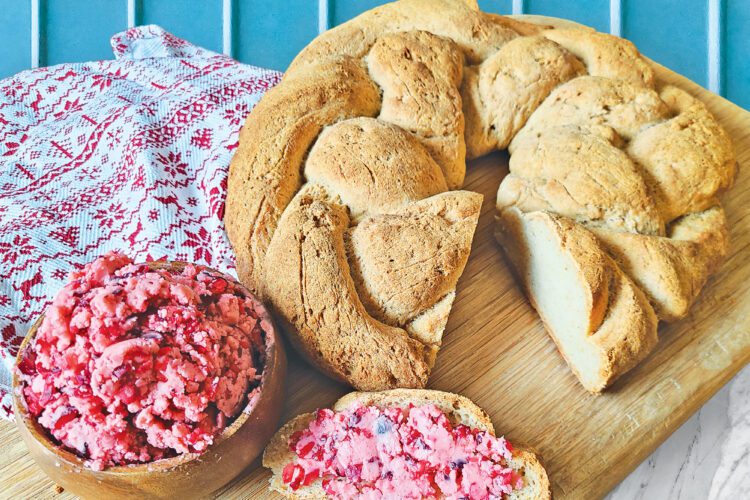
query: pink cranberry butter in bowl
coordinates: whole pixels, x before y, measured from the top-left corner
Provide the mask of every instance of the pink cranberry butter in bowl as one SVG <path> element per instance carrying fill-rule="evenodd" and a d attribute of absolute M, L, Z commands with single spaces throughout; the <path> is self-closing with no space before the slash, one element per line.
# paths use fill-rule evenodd
<path fill-rule="evenodd" d="M 175 262 L 135 264 L 127 256 L 115 252 L 104 255 L 74 273 L 30 331 L 18 355 L 14 377 L 14 402 L 18 427 L 36 462 L 61 486 L 84 497 L 108 495 L 165 497 L 205 495 L 225 484 L 247 467 L 261 452 L 275 430 L 281 412 L 286 361 L 274 324 L 267 310 L 246 288 L 229 276 L 201 266 Z"/>

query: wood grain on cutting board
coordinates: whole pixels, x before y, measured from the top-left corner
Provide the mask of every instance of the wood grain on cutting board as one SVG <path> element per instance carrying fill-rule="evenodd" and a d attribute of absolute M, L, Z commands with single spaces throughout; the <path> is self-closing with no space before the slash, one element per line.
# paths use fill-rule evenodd
<path fill-rule="evenodd" d="M 750 360 L 750 175 L 750 114 L 665 68 L 656 66 L 660 81 L 677 85 L 703 100 L 732 136 L 740 166 L 736 186 L 722 198 L 731 229 L 732 249 L 725 265 L 709 281 L 688 316 L 677 323 L 659 326 L 660 344 L 648 358 L 601 396 L 591 396 L 577 383 L 514 280 L 492 235 L 495 193 L 502 177 L 507 173 L 507 156 L 497 153 L 470 163 L 465 188 L 482 193 L 485 199 L 469 262 L 459 284 L 457 296 L 429 387 L 460 393 L 475 401 L 490 414 L 498 432 L 506 435 L 512 442 L 530 445 L 542 455 L 557 499 L 601 497 L 618 483 Z M 0 427 L 0 496 L 10 498 L 69 498 L 68 494 L 55 495 L 53 484 L 35 467 L 11 423 L 1 422 Z M 349 389 L 324 377 L 290 352 L 286 418 L 332 403 Z M 227 498 L 267 498 L 268 471 L 255 467 L 218 494 Z"/>

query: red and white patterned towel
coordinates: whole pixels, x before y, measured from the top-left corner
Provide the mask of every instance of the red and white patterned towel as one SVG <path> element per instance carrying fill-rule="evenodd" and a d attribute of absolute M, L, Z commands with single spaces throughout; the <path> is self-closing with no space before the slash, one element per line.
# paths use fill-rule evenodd
<path fill-rule="evenodd" d="M 111 40 L 116 60 L 63 65 L 27 71 L 0 82 L 0 383 L 0 418 L 12 416 L 9 393 L 11 368 L 24 334 L 65 281 L 68 272 L 108 250 L 120 249 L 139 261 L 165 258 L 192 261 L 233 273 L 234 259 L 222 223 L 229 160 L 238 144 L 238 133 L 245 117 L 264 92 L 279 81 L 280 73 L 242 64 L 228 57 L 195 46 L 154 26 L 143 26 L 115 35 Z"/>

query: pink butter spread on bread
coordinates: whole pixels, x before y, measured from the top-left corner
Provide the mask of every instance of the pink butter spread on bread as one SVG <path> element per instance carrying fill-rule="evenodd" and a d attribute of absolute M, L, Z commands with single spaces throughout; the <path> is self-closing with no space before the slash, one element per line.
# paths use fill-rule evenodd
<path fill-rule="evenodd" d="M 120 253 L 108 253 L 73 274 L 47 310 L 35 338 L 18 367 L 24 399 L 29 411 L 60 445 L 86 459 L 89 466 L 99 471 L 107 466 L 149 462 L 183 453 L 204 451 L 242 409 L 251 392 L 258 386 L 263 364 L 263 332 L 256 311 L 257 302 L 233 279 L 201 267 L 186 264 L 183 270 L 153 269 L 144 264 L 136 264 Z"/>
<path fill-rule="evenodd" d="M 319 410 L 306 428 L 290 436 L 289 447 L 296 456 L 295 461 L 286 465 L 281 480 L 295 490 L 322 478 L 322 486 L 327 495 L 336 498 L 417 498 L 477 499 L 501 498 L 524 486 L 521 476 L 506 464 L 512 457 L 512 447 L 504 438 L 460 424 L 455 426 L 436 405 L 383 408 L 359 405 L 345 411 Z"/>

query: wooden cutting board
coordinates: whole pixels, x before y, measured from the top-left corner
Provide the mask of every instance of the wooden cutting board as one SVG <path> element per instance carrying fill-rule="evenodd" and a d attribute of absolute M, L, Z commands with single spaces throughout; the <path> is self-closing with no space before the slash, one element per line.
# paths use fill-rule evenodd
<path fill-rule="evenodd" d="M 499 434 L 505 434 L 512 442 L 529 444 L 541 454 L 551 478 L 556 499 L 603 497 L 750 360 L 750 174 L 750 113 L 657 65 L 660 80 L 677 85 L 702 99 L 733 137 L 741 171 L 734 189 L 722 198 L 731 227 L 732 252 L 720 272 L 710 280 L 688 317 L 677 323 L 660 325 L 660 344 L 652 355 L 602 396 L 592 396 L 582 389 L 570 372 L 512 277 L 492 234 L 495 193 L 502 177 L 507 173 L 507 155 L 495 154 L 470 163 L 465 188 L 482 193 L 485 199 L 469 262 L 458 286 L 457 296 L 429 387 L 460 393 L 472 399 L 489 413 Z M 12 424 L 0 421 L 0 498 L 44 498 L 55 496 L 54 486 L 33 463 Z M 288 395 L 285 418 L 331 404 L 349 389 L 326 378 L 290 353 Z M 257 465 L 219 493 L 226 498 L 263 498 L 271 496 L 267 490 L 268 472 Z M 70 498 L 66 493 L 56 498 Z"/>

